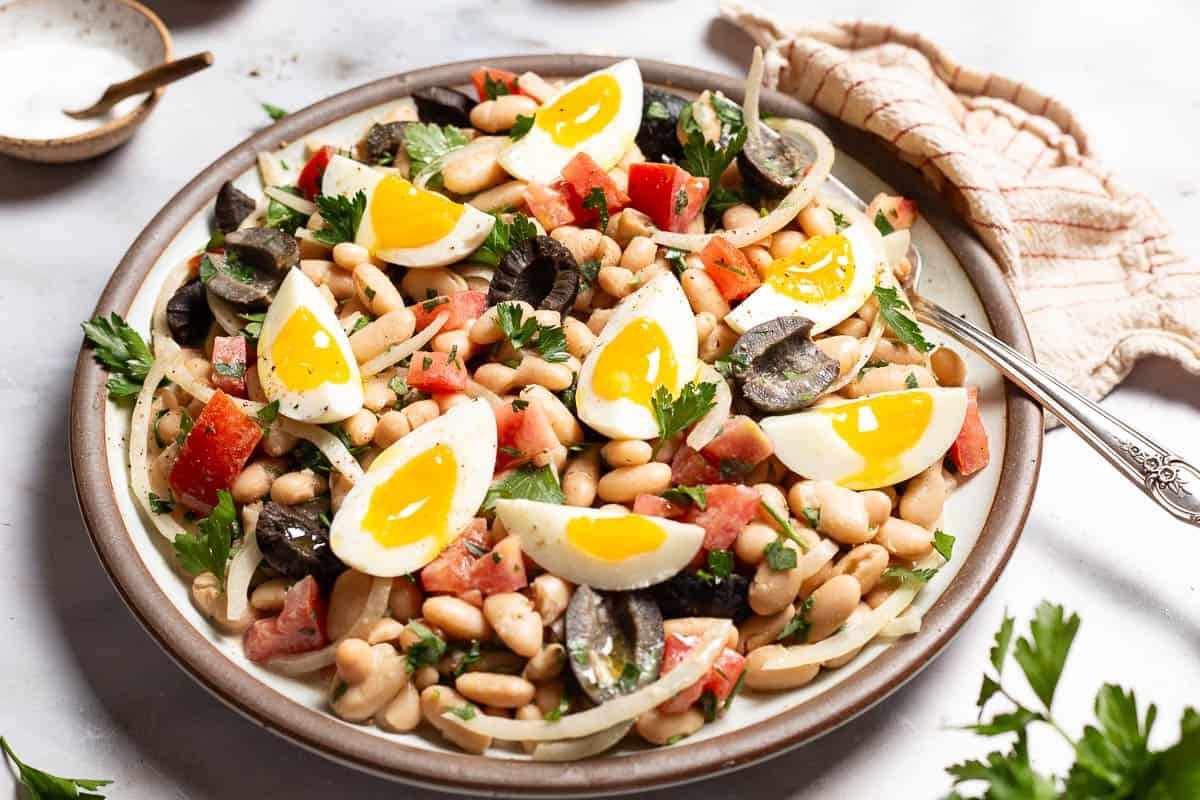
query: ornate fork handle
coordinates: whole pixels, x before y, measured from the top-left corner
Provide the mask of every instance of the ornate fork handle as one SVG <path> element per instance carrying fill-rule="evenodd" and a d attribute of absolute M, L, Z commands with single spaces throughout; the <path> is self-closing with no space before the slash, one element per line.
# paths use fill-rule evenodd
<path fill-rule="evenodd" d="M 1200 527 L 1200 469 L 1136 431 L 1004 343 L 941 307 L 922 298 L 914 298 L 915 309 L 923 320 L 948 333 L 988 361 L 1088 443 L 1154 501 L 1181 520 Z"/>

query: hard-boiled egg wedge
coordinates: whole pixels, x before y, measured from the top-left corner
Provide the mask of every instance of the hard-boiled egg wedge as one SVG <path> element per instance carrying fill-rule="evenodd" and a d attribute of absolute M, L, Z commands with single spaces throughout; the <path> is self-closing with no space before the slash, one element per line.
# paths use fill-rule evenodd
<path fill-rule="evenodd" d="M 596 431 L 615 439 L 648 439 L 659 435 L 651 400 L 660 385 L 674 397 L 695 375 L 698 364 L 698 337 L 690 305 L 677 279 L 668 272 L 660 275 L 622 301 L 612 313 L 581 369 L 576 397 L 579 417 Z"/>
<path fill-rule="evenodd" d="M 350 417 L 362 408 L 364 396 L 359 369 L 346 335 L 333 310 L 308 277 L 298 269 L 292 269 L 284 279 L 264 318 L 257 348 L 259 381 L 268 401 L 278 401 L 280 414 L 295 420 L 318 423 L 336 422 Z"/>
<path fill-rule="evenodd" d="M 814 320 L 813 334 L 825 331 L 855 313 L 870 296 L 876 283 L 876 273 L 884 258 L 876 244 L 878 236 L 859 222 L 835 234 L 812 237 L 791 253 L 774 261 L 768 268 L 762 284 L 725 318 L 725 322 L 737 332 L 742 333 L 757 325 L 782 316 L 801 316 Z"/>
<path fill-rule="evenodd" d="M 527 134 L 507 147 L 500 155 L 500 165 L 515 177 L 526 181 L 549 182 L 557 178 L 565 165 L 579 152 L 586 152 L 603 169 L 609 169 L 618 162 L 634 141 L 641 122 L 643 95 L 642 77 L 636 61 L 629 59 L 589 74 L 571 83 L 540 107 Z"/>
<path fill-rule="evenodd" d="M 419 188 L 403 178 L 370 167 L 338 154 L 330 160 L 322 180 L 322 194 L 352 197 L 361 190 L 368 200 L 354 240 L 380 259 L 408 267 L 427 267 L 440 266 L 462 260 L 484 242 L 494 224 L 495 218 L 467 204 L 456 203 L 440 194 Z"/>
<path fill-rule="evenodd" d="M 497 447 L 495 418 L 486 401 L 478 400 L 456 407 L 398 440 L 378 456 L 367 473 L 347 494 L 331 525 L 331 545 L 335 554 L 350 567 L 375 576 L 395 576 L 411 573 L 428 563 L 457 538 L 479 510 L 491 482 Z"/>
<path fill-rule="evenodd" d="M 606 590 L 632 590 L 652 585 L 673 576 L 686 566 L 700 549 L 704 536 L 704 528 L 667 519 L 612 510 L 579 508 L 527 500 L 498 500 L 496 507 L 497 516 L 509 534 L 519 537 L 523 551 L 544 569 L 571 582 Z"/>
<path fill-rule="evenodd" d="M 774 446 L 775 454 L 789 469 L 807 478 L 833 481 L 850 489 L 863 490 L 889 486 L 912 477 L 942 458 L 962 428 L 967 408 L 967 391 L 962 388 L 933 388 L 889 392 L 822 406 L 793 414 L 764 418 L 760 426 Z"/>

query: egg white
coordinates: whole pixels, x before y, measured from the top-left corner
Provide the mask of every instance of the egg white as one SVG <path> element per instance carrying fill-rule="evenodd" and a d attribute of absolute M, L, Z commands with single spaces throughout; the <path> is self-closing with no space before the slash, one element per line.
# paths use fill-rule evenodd
<path fill-rule="evenodd" d="M 383 577 L 407 574 L 423 567 L 454 541 L 475 516 L 490 486 L 496 457 L 497 441 L 495 418 L 486 400 L 477 400 L 456 407 L 398 440 L 377 457 L 365 475 L 348 493 L 332 522 L 329 539 L 334 552 L 346 564 L 365 573 Z M 447 526 L 454 538 L 441 542 L 433 535 L 396 547 L 385 547 L 361 525 L 367 513 L 374 490 L 413 458 L 437 445 L 446 445 L 451 451 L 457 464 L 457 481 L 453 489 Z"/>
<path fill-rule="evenodd" d="M 849 241 L 855 269 L 850 285 L 844 294 L 825 302 L 811 303 L 798 300 L 776 291 L 773 287 L 765 283 L 755 290 L 724 318 L 725 322 L 738 333 L 742 333 L 758 325 L 783 316 L 800 316 L 813 320 L 813 334 L 827 330 L 854 314 L 869 298 L 876 284 L 877 271 L 884 262 L 884 256 L 877 245 L 879 237 L 860 223 L 842 230 L 839 234 Z"/>
<path fill-rule="evenodd" d="M 293 268 L 284 279 L 265 315 L 257 348 L 259 382 L 268 401 L 279 401 L 279 414 L 294 420 L 317 423 L 336 422 L 350 417 L 363 407 L 364 396 L 361 375 L 347 336 L 335 314 L 317 288 L 301 270 Z M 348 368 L 349 375 L 345 382 L 326 382 L 309 390 L 293 390 L 285 384 L 276 372 L 272 349 L 281 329 L 298 309 L 303 307 L 308 310 L 326 331 Z"/>
<path fill-rule="evenodd" d="M 594 381 L 597 364 L 606 347 L 627 325 L 640 318 L 650 319 L 661 327 L 674 354 L 678 367 L 675 385 L 666 387 L 674 397 L 694 377 L 699 363 L 696 327 L 690 304 L 674 274 L 666 272 L 653 279 L 643 287 L 625 298 L 614 310 L 581 368 L 576 395 L 577 411 L 581 420 L 598 432 L 615 439 L 649 439 L 658 435 L 658 428 L 653 412 L 626 397 L 612 400 L 601 397 L 596 393 Z"/>
<path fill-rule="evenodd" d="M 942 459 L 962 428 L 967 408 L 967 390 L 947 387 L 888 392 L 848 401 L 828 404 L 792 414 L 764 418 L 759 425 L 769 439 L 779 460 L 792 471 L 806 478 L 832 481 L 856 490 L 879 488 L 906 480 Z M 852 478 L 862 472 L 867 463 L 864 457 L 850 447 L 835 431 L 828 410 L 858 404 L 859 408 L 868 408 L 871 399 L 892 395 L 917 392 L 929 394 L 933 402 L 931 418 L 926 428 L 906 451 L 899 455 L 893 471 L 868 484 Z"/>
<path fill-rule="evenodd" d="M 634 141 L 641 123 L 643 99 L 643 85 L 641 73 L 636 61 L 628 59 L 591 73 L 569 84 L 542 105 L 541 109 L 551 108 L 562 97 L 598 74 L 611 74 L 619 84 L 621 96 L 617 112 L 611 121 L 597 132 L 574 147 L 566 147 L 556 143 L 548 132 L 535 123 L 526 135 L 514 142 L 501 152 L 499 159 L 501 166 L 516 178 L 533 182 L 549 182 L 555 180 L 569 161 L 579 152 L 586 152 L 603 169 L 607 170 L 616 164 Z"/>
<path fill-rule="evenodd" d="M 638 515 L 615 510 L 579 508 L 527 500 L 498 500 L 496 507 L 497 517 L 509 533 L 518 537 L 523 551 L 543 568 L 573 583 L 586 585 L 604 590 L 633 590 L 658 583 L 676 574 L 690 562 L 703 544 L 704 531 L 702 527 L 662 518 Z M 567 537 L 567 525 L 571 520 L 581 518 L 619 518 L 629 516 L 648 520 L 659 528 L 666 537 L 658 548 L 617 561 L 604 560 L 578 550 Z"/>

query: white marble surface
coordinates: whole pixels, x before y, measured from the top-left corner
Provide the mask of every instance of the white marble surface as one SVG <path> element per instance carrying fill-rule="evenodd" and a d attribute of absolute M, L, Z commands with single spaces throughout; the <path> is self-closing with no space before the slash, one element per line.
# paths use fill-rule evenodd
<path fill-rule="evenodd" d="M 72 774 L 114 777 L 119 798 L 392 797 L 398 788 L 300 751 L 231 713 L 185 677 L 134 622 L 103 574 L 80 523 L 70 481 L 64 420 L 82 321 L 126 246 L 168 197 L 217 155 L 264 123 L 260 99 L 293 109 L 342 88 L 399 71 L 443 61 L 534 51 L 588 50 L 651 56 L 738 74 L 747 53 L 740 35 L 711 23 L 708 1 L 494 0 L 482 2 L 324 3 L 307 0 L 152 1 L 175 33 L 177 54 L 213 49 L 216 67 L 168 91 L 159 109 L 129 146 L 84 166 L 41 167 L 0 160 L 0 417 L 8 421 L 0 481 L 0 729 L 30 762 Z M 813 745 L 742 772 L 655 797 L 865 798 L 882 796 L 938 797 L 948 786 L 942 767 L 983 751 L 978 741 L 948 727 L 969 720 L 990 637 L 1005 607 L 1024 616 L 1045 596 L 1079 610 L 1085 620 L 1060 693 L 1060 716 L 1075 729 L 1101 682 L 1117 681 L 1160 703 L 1159 736 L 1174 735 L 1181 706 L 1200 702 L 1200 627 L 1196 532 L 1163 516 L 1068 432 L 1048 436 L 1039 494 L 1016 557 L 976 616 L 938 660 L 889 701 Z M 1200 126 L 1200 88 L 1194 58 L 1200 8 L 1183 0 L 1139 4 L 1026 0 L 970 5 L 913 1 L 898 8 L 864 0 L 841 0 L 837 15 L 881 17 L 928 33 L 965 61 L 1027 80 L 1076 106 L 1094 132 L 1097 149 L 1128 181 L 1156 199 L 1173 219 L 1189 252 L 1200 253 L 1200 203 L 1194 133 Z M 1200 381 L 1167 362 L 1144 362 L 1105 405 L 1162 441 L 1200 458 Z M 1037 759 L 1051 768 L 1067 757 L 1062 745 L 1037 737 Z M 802 4 L 777 0 L 766 4 L 798 14 Z M 439 797 L 413 789 L 403 796 Z"/>

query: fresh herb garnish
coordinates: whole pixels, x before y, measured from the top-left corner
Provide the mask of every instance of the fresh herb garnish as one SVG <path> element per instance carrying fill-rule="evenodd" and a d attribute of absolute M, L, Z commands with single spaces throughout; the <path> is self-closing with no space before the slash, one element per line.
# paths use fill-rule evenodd
<path fill-rule="evenodd" d="M 497 267 L 502 258 L 514 248 L 531 238 L 537 236 L 537 229 L 531 218 L 519 213 L 514 213 L 511 217 L 511 222 L 505 222 L 498 214 L 494 214 L 495 222 L 485 241 L 470 257 L 471 261 Z"/>
<path fill-rule="evenodd" d="M 497 320 L 500 328 L 514 348 L 519 349 L 529 347 L 536 348 L 544 360 L 553 363 L 566 361 L 568 357 L 565 333 L 560 326 L 549 326 L 540 324 L 533 316 L 523 320 L 522 307 L 515 303 L 507 302 L 497 305 Z"/>
<path fill-rule="evenodd" d="M 464 539 L 464 543 L 467 550 L 473 557 L 480 558 L 486 555 L 489 551 L 485 548 L 468 539 Z"/>
<path fill-rule="evenodd" d="M 105 796 L 94 791 L 111 784 L 112 780 L 96 779 L 62 778 L 33 767 L 21 761 L 12 750 L 5 738 L 0 735 L 0 750 L 17 766 L 19 781 L 27 790 L 31 800 L 69 800 L 73 798 L 82 798 L 86 800 L 104 800 Z"/>
<path fill-rule="evenodd" d="M 670 119 L 670 112 L 661 101 L 655 100 L 648 104 L 644 112 L 644 119 L 665 120 Z"/>
<path fill-rule="evenodd" d="M 934 548 L 947 562 L 951 560 L 953 549 L 956 539 L 953 535 L 948 534 L 939 529 L 934 532 Z"/>
<path fill-rule="evenodd" d="M 265 220 L 268 227 L 276 228 L 290 234 L 294 234 L 297 229 L 306 226 L 308 219 L 308 215 L 298 211 L 272 198 L 269 201 Z"/>
<path fill-rule="evenodd" d="M 665 386 L 660 385 L 655 389 L 651 402 L 659 433 L 659 438 L 655 448 L 656 452 L 666 440 L 697 422 L 715 405 L 716 384 L 706 382 L 697 384 L 693 381 L 684 385 L 677 396 L 673 398 Z"/>
<path fill-rule="evenodd" d="M 894 227 L 887 218 L 883 211 L 879 210 L 876 214 L 873 221 L 875 226 L 882 235 L 887 236 L 895 231 Z"/>
<path fill-rule="evenodd" d="M 583 208 L 596 211 L 599 218 L 599 230 L 603 231 L 607 229 L 609 221 L 609 213 L 607 199 L 604 189 L 600 187 L 594 187 L 589 192 L 582 204 Z"/>
<path fill-rule="evenodd" d="M 743 670 L 726 699 L 722 708 L 722 710 L 727 710 L 732 703 L 735 697 L 739 694 L 745 683 L 747 677 L 747 673 L 743 668 Z"/>
<path fill-rule="evenodd" d="M 359 314 L 356 318 L 354 323 L 348 331 L 346 332 L 349 337 L 356 333 L 370 324 L 371 320 L 366 314 Z"/>
<path fill-rule="evenodd" d="M 916 569 L 902 566 L 894 566 L 888 568 L 883 574 L 883 578 L 893 578 L 898 579 L 903 583 L 908 582 L 922 584 L 927 582 L 935 576 L 938 570 L 935 568 Z"/>
<path fill-rule="evenodd" d="M 674 211 L 677 215 L 682 213 L 687 207 L 689 200 L 686 188 L 680 188 L 676 195 L 674 202 Z"/>
<path fill-rule="evenodd" d="M 218 362 L 213 362 L 213 371 L 217 374 L 225 377 L 242 378 L 245 376 L 246 366 L 245 362 L 241 361 L 228 362 L 230 363 Z"/>
<path fill-rule="evenodd" d="M 167 498 L 162 497 L 151 491 L 148 495 L 149 504 L 152 512 L 156 514 L 170 514 L 174 509 L 174 503 L 169 494 Z"/>
<path fill-rule="evenodd" d="M 409 645 L 405 652 L 408 671 L 413 672 L 422 667 L 437 664 L 445 652 L 446 643 L 426 626 L 416 621 L 410 621 L 408 625 L 409 630 L 418 637 L 417 641 Z"/>
<path fill-rule="evenodd" d="M 520 398 L 516 398 L 511 401 L 511 406 L 514 412 L 521 412 L 529 406 L 529 401 Z"/>
<path fill-rule="evenodd" d="M 750 364 L 749 359 L 744 355 L 738 353 L 730 352 L 730 353 L 713 361 L 713 367 L 724 377 L 728 379 L 732 377 L 735 370 L 747 369 Z"/>
<path fill-rule="evenodd" d="M 256 414 L 256 418 L 260 426 L 264 431 L 264 433 L 269 431 L 271 425 L 278 416 L 279 404 L 279 400 L 274 400 L 266 405 Z"/>
<path fill-rule="evenodd" d="M 846 216 L 835 210 L 830 210 L 836 227 L 839 231 L 849 227 L 851 223 Z"/>
<path fill-rule="evenodd" d="M 729 135 L 725 145 L 707 141 L 691 113 L 691 106 L 686 107 L 680 119 L 680 127 L 685 132 L 687 140 L 683 147 L 684 153 L 680 166 L 694 177 L 708 177 L 710 187 L 719 186 L 720 177 L 742 148 L 746 139 L 747 131 L 740 113 L 732 103 L 718 101 L 714 94 L 712 105 Z M 701 212 L 711 197 L 711 191 L 701 204 Z"/>
<path fill-rule="evenodd" d="M 277 121 L 288 115 L 289 112 L 278 106 L 263 101 L 260 105 L 266 113 L 273 121 Z"/>
<path fill-rule="evenodd" d="M 85 337 L 92 347 L 94 356 L 110 373 L 107 383 L 109 398 L 119 402 L 128 402 L 138 394 L 155 359 L 145 341 L 118 313 L 112 312 L 107 319 L 102 315 L 81 324 Z"/>
<path fill-rule="evenodd" d="M 509 135 L 512 141 L 518 141 L 528 134 L 534 123 L 535 117 L 518 114 L 509 132 Z"/>
<path fill-rule="evenodd" d="M 549 465 L 538 467 L 527 465 L 513 470 L 491 484 L 480 510 L 487 511 L 494 509 L 497 499 L 526 499 L 554 504 L 561 504 L 565 502 L 565 496 L 560 487 L 554 471 Z"/>
<path fill-rule="evenodd" d="M 907 389 L 917 389 L 919 385 L 916 377 L 913 372 L 909 372 L 905 378 L 905 385 Z"/>
<path fill-rule="evenodd" d="M 194 421 L 189 412 L 185 409 L 180 409 L 180 421 L 179 430 L 176 437 L 175 443 L 182 446 L 190 433 L 194 425 Z"/>
<path fill-rule="evenodd" d="M 561 720 L 563 716 L 569 709 L 569 699 L 564 695 L 560 700 L 557 706 L 545 714 L 543 718 L 545 721 L 554 722 Z"/>
<path fill-rule="evenodd" d="M 777 531 L 782 535 L 790 539 L 797 544 L 802 552 L 807 552 L 809 548 L 807 543 L 795 530 L 786 516 L 781 514 L 768 503 L 764 500 L 760 500 L 760 507 L 765 510 L 775 523 Z"/>
<path fill-rule="evenodd" d="M 617 687 L 619 692 L 623 694 L 631 692 L 636 689 L 641 676 L 641 670 L 637 665 L 631 662 L 626 662 L 619 677 L 616 682 Z"/>
<path fill-rule="evenodd" d="M 180 533 L 173 541 L 174 550 L 182 567 L 194 576 L 209 571 L 216 576 L 224 590 L 226 563 L 229 557 L 233 540 L 241 536 L 241 531 L 232 497 L 227 490 L 221 489 L 218 493 L 218 501 L 208 516 L 197 523 L 197 531 Z"/>
<path fill-rule="evenodd" d="M 796 551 L 786 546 L 781 539 L 777 538 L 769 543 L 764 550 L 764 558 L 771 569 L 779 571 L 792 569 L 796 567 L 798 562 Z"/>
<path fill-rule="evenodd" d="M 775 639 L 775 641 L 783 641 L 794 638 L 802 643 L 807 637 L 811 624 L 807 618 L 813 606 L 813 601 L 810 595 L 802 604 Z"/>
<path fill-rule="evenodd" d="M 477 708 L 474 704 L 468 703 L 463 706 L 449 709 L 448 712 L 464 721 L 468 721 L 474 718 L 477 713 Z"/>
<path fill-rule="evenodd" d="M 802 508 L 802 513 L 809 526 L 813 531 L 817 530 L 819 525 L 821 516 L 819 508 L 806 506 Z"/>
<path fill-rule="evenodd" d="M 493 79 L 490 73 L 485 71 L 484 76 L 484 84 L 485 98 L 488 100 L 496 100 L 498 97 L 513 94 L 512 90 L 505 81 Z"/>
<path fill-rule="evenodd" d="M 913 346 L 921 352 L 926 353 L 934 349 L 934 345 L 924 338 L 919 325 L 914 318 L 902 312 L 911 310 L 908 304 L 900 297 L 896 288 L 876 286 L 873 292 L 879 303 L 879 312 L 888 326 L 896 335 L 899 341 Z"/>
<path fill-rule="evenodd" d="M 702 694 L 700 700 L 701 709 L 706 722 L 711 722 L 715 721 L 718 711 L 718 702 L 715 693 L 709 689 L 705 689 Z"/>
<path fill-rule="evenodd" d="M 677 486 L 664 491 L 661 496 L 665 499 L 681 505 L 694 504 L 699 510 L 705 510 L 707 504 L 706 497 L 706 489 L 704 485 L 694 486 Z"/>
<path fill-rule="evenodd" d="M 869 370 L 881 367 L 888 366 L 890 362 L 883 360 L 877 360 L 873 359 L 867 361 L 860 369 L 857 375 L 857 379 L 860 381 Z"/>
<path fill-rule="evenodd" d="M 663 257 L 668 263 L 678 278 L 688 267 L 684 258 L 689 254 L 685 251 L 669 247 L 664 250 Z"/>
<path fill-rule="evenodd" d="M 317 208 L 327 227 L 313 232 L 313 238 L 330 246 L 343 242 L 351 242 L 355 240 L 358 228 L 366 208 L 367 200 L 365 193 L 360 189 L 352 198 L 341 195 L 319 195 L 316 200 Z"/>
<path fill-rule="evenodd" d="M 266 316 L 265 312 L 256 312 L 252 313 L 239 313 L 237 317 L 248 322 L 239 332 L 247 338 L 256 340 L 261 337 L 262 324 Z"/>
<path fill-rule="evenodd" d="M 469 141 L 463 131 L 452 125 L 441 126 L 431 123 L 420 123 L 408 123 L 405 128 L 405 148 L 410 161 L 410 171 L 413 176 L 438 172 L 447 155 L 467 145 Z M 429 185 L 434 186 L 441 182 L 430 179 Z"/>
<path fill-rule="evenodd" d="M 707 206 L 708 210 L 718 213 L 722 212 L 733 206 L 739 205 L 744 202 L 744 198 L 734 190 L 727 187 L 716 185 L 710 192 Z"/>
<path fill-rule="evenodd" d="M 727 550 L 713 550 L 707 554 L 707 570 L 698 570 L 696 574 L 711 585 L 729 577 L 732 573 L 734 568 L 734 558 L 733 553 Z"/>
<path fill-rule="evenodd" d="M 456 677 L 460 676 L 467 671 L 468 667 L 481 661 L 481 651 L 479 639 L 472 639 L 467 650 L 462 652 L 453 669 L 453 675 Z M 468 545 L 472 544 L 468 541 Z"/>

